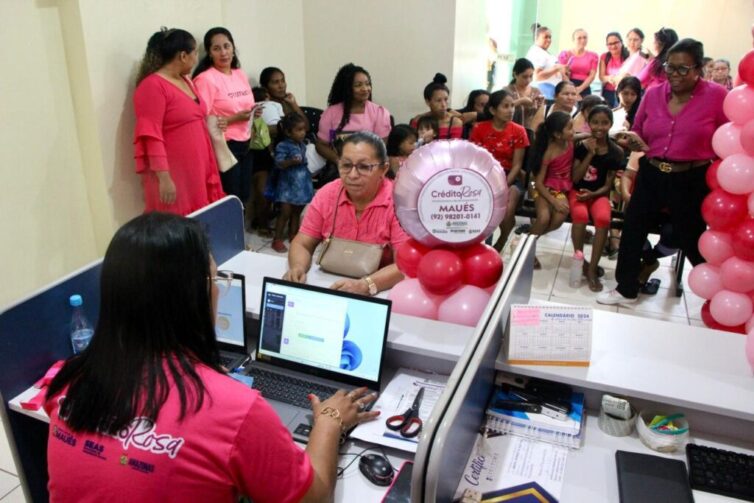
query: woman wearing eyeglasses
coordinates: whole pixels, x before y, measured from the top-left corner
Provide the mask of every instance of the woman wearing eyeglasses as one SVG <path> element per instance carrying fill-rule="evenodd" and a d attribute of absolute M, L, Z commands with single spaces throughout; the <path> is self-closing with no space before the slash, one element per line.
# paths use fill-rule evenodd
<path fill-rule="evenodd" d="M 310 394 L 314 423 L 306 450 L 297 447 L 276 413 L 258 392 L 228 376 L 220 366 L 214 327 L 218 298 L 227 286 L 227 276 L 216 270 L 203 229 L 198 222 L 166 213 L 147 213 L 128 222 L 115 234 L 102 263 L 99 318 L 93 340 L 85 352 L 68 360 L 49 387 L 45 409 L 50 418 L 47 454 L 50 500 L 64 502 L 97 501 L 189 501 L 236 502 L 242 494 L 259 503 L 331 500 L 335 483 L 338 444 L 342 429 L 376 417 L 378 413 L 359 411 L 374 398 L 363 388 L 347 393 L 340 391 L 322 402 Z"/>
<path fill-rule="evenodd" d="M 707 229 L 701 213 L 702 200 L 710 192 L 705 180 L 707 168 L 716 156 L 712 147 L 712 137 L 717 128 L 728 121 L 723 112 L 723 102 L 727 93 L 725 89 L 702 78 L 704 56 L 702 43 L 692 39 L 683 39 L 670 48 L 663 69 L 668 81 L 646 91 L 637 112 L 631 132 L 620 134 L 620 141 L 631 150 L 644 152 L 630 202 L 626 210 L 616 269 L 617 288 L 598 297 L 598 302 L 604 304 L 628 304 L 636 302 L 639 289 L 639 277 L 647 278 L 660 264 L 655 260 L 642 261 L 642 249 L 652 222 L 656 222 L 663 210 L 669 212 L 674 235 L 673 240 L 683 251 L 693 265 L 705 262 L 697 247 L 698 238 Z"/>
<path fill-rule="evenodd" d="M 334 237 L 376 244 L 385 245 L 383 257 L 379 271 L 360 279 L 342 279 L 330 286 L 334 289 L 367 295 L 391 288 L 404 277 L 393 262 L 394 252 L 400 244 L 409 239 L 397 220 L 392 197 L 392 184 L 385 176 L 389 168 L 388 158 L 384 142 L 372 132 L 357 132 L 347 137 L 344 141 L 338 167 L 340 178 L 326 185 L 317 192 L 307 210 L 298 233 L 291 243 L 288 256 L 289 269 L 283 278 L 296 282 L 305 282 L 315 249 L 320 242 L 328 237 L 334 226 Z"/>
<path fill-rule="evenodd" d="M 606 37 L 606 45 L 608 50 L 600 56 L 599 67 L 599 77 L 602 84 L 602 96 L 610 107 L 613 108 L 617 105 L 616 93 L 615 89 L 619 81 L 617 78 L 623 64 L 629 56 L 628 50 L 624 45 L 621 35 L 617 32 L 609 32 Z"/>

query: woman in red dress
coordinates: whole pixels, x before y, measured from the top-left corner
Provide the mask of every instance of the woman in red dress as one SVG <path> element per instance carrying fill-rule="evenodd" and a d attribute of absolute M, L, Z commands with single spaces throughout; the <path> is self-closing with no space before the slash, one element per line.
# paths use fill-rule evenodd
<path fill-rule="evenodd" d="M 163 211 L 186 215 L 224 197 L 219 174 L 206 122 L 206 111 L 187 76 L 197 62 L 196 41 L 190 33 L 179 29 L 162 29 L 150 38 L 139 71 L 134 98 L 136 121 L 134 140 L 136 171 L 141 175 L 145 201 L 145 211 Z"/>

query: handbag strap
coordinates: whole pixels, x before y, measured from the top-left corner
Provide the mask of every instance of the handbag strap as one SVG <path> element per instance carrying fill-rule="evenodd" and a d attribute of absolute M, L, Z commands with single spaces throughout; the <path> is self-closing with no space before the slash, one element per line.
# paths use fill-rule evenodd
<path fill-rule="evenodd" d="M 336 199 L 335 209 L 334 211 L 332 224 L 330 233 L 329 234 L 326 239 L 328 240 L 333 236 L 334 232 L 337 214 L 339 206 L 339 202 L 345 186 L 341 186 L 341 189 L 339 190 L 338 195 Z"/>

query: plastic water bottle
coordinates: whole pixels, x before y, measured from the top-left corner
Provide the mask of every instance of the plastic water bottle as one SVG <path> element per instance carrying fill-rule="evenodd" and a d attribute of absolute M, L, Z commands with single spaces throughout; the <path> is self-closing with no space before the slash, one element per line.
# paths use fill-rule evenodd
<path fill-rule="evenodd" d="M 85 316 L 83 310 L 83 301 L 81 295 L 75 294 L 68 299 L 73 311 L 71 322 L 71 331 L 70 336 L 74 354 L 78 354 L 84 351 L 88 346 L 93 336 L 94 331 L 91 325 Z"/>
<path fill-rule="evenodd" d="M 583 264 L 584 264 L 584 256 L 583 251 L 578 250 L 573 254 L 569 278 L 569 285 L 573 288 L 579 288 L 581 284 Z"/>

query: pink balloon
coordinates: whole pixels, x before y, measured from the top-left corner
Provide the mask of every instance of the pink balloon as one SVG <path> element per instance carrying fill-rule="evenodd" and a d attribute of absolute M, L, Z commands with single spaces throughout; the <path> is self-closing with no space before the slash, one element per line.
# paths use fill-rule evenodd
<path fill-rule="evenodd" d="M 711 299 L 710 310 L 712 316 L 715 320 L 723 325 L 731 327 L 743 324 L 749 320 L 752 315 L 753 308 L 751 299 L 748 295 L 726 290 L 721 290 Z"/>
<path fill-rule="evenodd" d="M 726 116 L 733 122 L 739 125 L 744 125 L 754 118 L 754 89 L 746 85 L 736 87 L 730 91 L 726 97 L 723 105 Z"/>
<path fill-rule="evenodd" d="M 754 316 L 753 316 L 746 322 L 745 327 L 746 333 L 748 334 L 754 331 Z"/>
<path fill-rule="evenodd" d="M 753 193 L 749 195 L 747 203 L 749 215 L 754 218 L 754 192 L 751 192 Z"/>
<path fill-rule="evenodd" d="M 439 306 L 437 319 L 441 321 L 469 326 L 476 326 L 489 300 L 490 295 L 482 289 L 474 286 L 464 285 L 452 294 L 447 297 Z"/>
<path fill-rule="evenodd" d="M 418 279 L 412 278 L 403 280 L 395 285 L 389 292 L 388 297 L 392 302 L 392 312 L 429 319 L 437 319 L 437 312 L 439 303 L 442 298 L 431 294 L 422 287 Z"/>
<path fill-rule="evenodd" d="M 711 299 L 719 292 L 723 289 L 719 268 L 711 264 L 703 263 L 694 267 L 690 273 L 688 279 L 688 284 L 691 289 L 696 295 L 705 299 Z"/>
<path fill-rule="evenodd" d="M 417 149 L 407 158 L 394 183 L 393 196 L 396 215 L 403 229 L 417 241 L 431 248 L 442 246 L 462 248 L 481 241 L 498 227 L 506 212 L 508 197 L 505 171 L 489 152 L 478 146 L 463 140 L 433 141 Z M 474 203 L 474 187 L 467 187 L 470 181 L 483 186 L 482 193 L 491 194 L 491 208 L 481 207 L 480 202 Z M 424 187 L 431 183 L 435 186 L 450 185 L 442 190 L 426 191 L 420 203 L 419 196 Z M 454 198 L 443 195 L 452 191 L 462 193 L 461 197 Z M 421 204 L 428 208 L 433 202 L 435 210 L 426 210 L 422 218 Z M 465 177 L 465 171 L 474 173 Z M 442 206 L 452 209 L 441 210 Z"/>
<path fill-rule="evenodd" d="M 740 137 L 740 143 L 745 152 L 746 153 L 754 157 L 754 120 L 750 120 L 741 128 Z"/>
<path fill-rule="evenodd" d="M 712 138 L 712 145 L 715 152 L 720 158 L 724 159 L 730 155 L 744 153 L 744 150 L 741 143 L 741 127 L 731 122 L 722 125 L 716 130 Z"/>
<path fill-rule="evenodd" d="M 748 292 L 754 288 L 754 262 L 746 261 L 734 256 L 726 260 L 720 267 L 720 278 L 724 289 L 736 292 L 743 293 Z"/>
<path fill-rule="evenodd" d="M 699 251 L 708 263 L 714 265 L 720 265 L 727 259 L 733 255 L 732 240 L 730 234 L 724 231 L 710 230 L 705 231 L 701 236 L 698 243 Z"/>
<path fill-rule="evenodd" d="M 739 154 L 733 154 L 725 158 L 720 165 L 717 172 L 717 179 L 721 187 L 729 193 L 743 195 L 754 191 L 754 158 L 740 152 Z"/>

